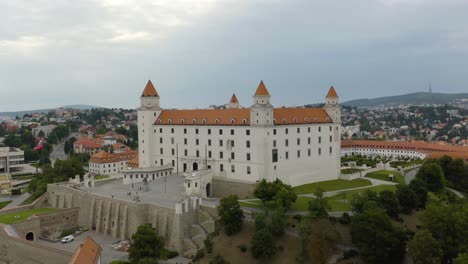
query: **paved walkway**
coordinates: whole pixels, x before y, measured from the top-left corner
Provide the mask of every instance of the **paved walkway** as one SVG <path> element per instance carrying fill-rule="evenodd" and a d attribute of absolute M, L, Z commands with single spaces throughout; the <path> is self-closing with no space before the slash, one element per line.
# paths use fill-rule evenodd
<path fill-rule="evenodd" d="M 29 193 L 25 193 L 17 196 L 12 196 L 13 199 L 12 202 L 5 206 L 3 209 L 7 209 L 19 206 L 22 202 L 28 198 L 29 198 L 30 194 Z M 10 199 L 9 195 L 8 197 L 0 197 L 0 201 L 9 201 Z"/>
<path fill-rule="evenodd" d="M 446 189 L 452 192 L 460 198 L 463 198 L 461 199 L 465 198 L 464 194 L 463 194 L 460 192 L 454 189 L 447 187 L 446 188 Z"/>

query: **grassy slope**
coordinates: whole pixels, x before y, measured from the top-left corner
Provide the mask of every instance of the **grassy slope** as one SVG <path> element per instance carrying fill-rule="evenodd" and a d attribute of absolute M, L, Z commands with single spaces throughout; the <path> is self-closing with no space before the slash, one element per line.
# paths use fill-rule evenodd
<path fill-rule="evenodd" d="M 367 174 L 366 177 L 372 178 L 385 181 L 389 181 L 387 177 L 391 174 L 393 174 L 394 178 L 394 182 L 400 183 L 401 184 L 405 184 L 405 181 L 403 176 L 399 173 L 395 171 L 381 170 L 382 171 L 378 171 L 372 172 Z"/>
<path fill-rule="evenodd" d="M 12 202 L 10 201 L 3 201 L 5 202 L 0 202 L 0 209 L 4 208 L 6 206 L 10 203 Z"/>
<path fill-rule="evenodd" d="M 319 187 L 325 191 L 325 192 L 330 191 L 340 190 L 347 189 L 372 185 L 370 181 L 366 179 L 356 179 L 351 181 L 338 179 L 339 180 L 334 180 L 319 182 L 297 186 L 293 188 L 296 194 L 313 194 Z"/>
<path fill-rule="evenodd" d="M 58 209 L 50 208 L 38 208 L 40 209 L 35 209 L 27 210 L 20 212 L 13 213 L 2 215 L 0 215 L 0 223 L 9 224 L 26 220 L 30 217 L 37 214 L 55 211 Z M 15 216 L 20 216 L 16 219 Z"/>

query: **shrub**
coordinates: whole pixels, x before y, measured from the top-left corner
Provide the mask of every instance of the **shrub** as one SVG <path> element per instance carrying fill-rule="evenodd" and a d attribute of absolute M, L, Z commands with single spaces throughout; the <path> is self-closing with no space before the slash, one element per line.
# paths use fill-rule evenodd
<path fill-rule="evenodd" d="M 242 244 L 238 245 L 238 247 L 239 248 L 242 253 L 243 251 L 243 253 L 247 251 L 247 246 L 245 244 Z"/>
<path fill-rule="evenodd" d="M 200 251 L 197 251 L 196 255 L 192 258 L 192 262 L 194 263 L 204 257 L 204 251 L 202 250 L 198 250 Z"/>
<path fill-rule="evenodd" d="M 19 189 L 12 189 L 11 194 L 14 195 L 21 195 L 21 190 Z"/>
<path fill-rule="evenodd" d="M 355 257 L 359 255 L 358 251 L 357 251 L 353 249 L 349 249 L 351 250 L 346 250 L 343 255 L 344 260 L 345 259 L 349 259 Z"/>
<path fill-rule="evenodd" d="M 344 212 L 346 213 L 343 213 L 341 217 L 339 218 L 339 222 L 342 224 L 346 225 L 350 223 L 351 222 L 351 218 L 348 213 Z"/>
<path fill-rule="evenodd" d="M 205 239 L 204 242 L 205 248 L 207 253 L 212 253 L 213 247 L 213 242 L 209 239 Z"/>
<path fill-rule="evenodd" d="M 303 216 L 298 214 L 297 214 L 293 216 L 293 219 L 297 220 L 299 222 L 302 220 Z"/>

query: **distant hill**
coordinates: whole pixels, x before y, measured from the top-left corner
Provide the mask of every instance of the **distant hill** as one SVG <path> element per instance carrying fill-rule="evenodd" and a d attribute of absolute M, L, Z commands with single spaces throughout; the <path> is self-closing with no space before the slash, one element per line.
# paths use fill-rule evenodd
<path fill-rule="evenodd" d="M 456 99 L 468 99 L 468 93 L 450 94 L 438 93 L 419 92 L 402 95 L 394 96 L 382 97 L 371 99 L 360 99 L 352 100 L 342 103 L 343 105 L 363 107 L 372 107 L 377 106 L 384 105 L 391 106 L 389 105 L 410 104 L 420 105 L 423 104 L 437 104 L 441 105 L 446 104 L 450 104 Z"/>
<path fill-rule="evenodd" d="M 56 108 L 45 109 L 27 110 L 22 111 L 6 112 L 0 112 L 0 117 L 5 117 L 16 118 L 14 117 L 19 116 L 21 117 L 26 114 L 39 113 L 46 113 L 52 110 L 59 109 L 72 109 L 83 110 L 95 108 L 104 108 L 102 107 L 87 105 L 67 105 L 62 107 Z"/>

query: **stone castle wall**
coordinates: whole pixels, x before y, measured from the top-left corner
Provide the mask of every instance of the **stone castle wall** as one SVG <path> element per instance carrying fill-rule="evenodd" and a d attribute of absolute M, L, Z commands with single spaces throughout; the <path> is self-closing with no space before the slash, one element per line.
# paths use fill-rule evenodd
<path fill-rule="evenodd" d="M 8 236 L 0 225 L 0 263 L 11 264 L 61 264 L 69 262 L 73 253 L 55 248 L 42 245 L 36 242 Z"/>
<path fill-rule="evenodd" d="M 213 177 L 212 181 L 213 187 L 213 196 L 218 197 L 222 197 L 234 194 L 238 195 L 240 199 L 241 198 L 254 197 L 254 191 L 256 187 L 256 183 L 249 182 L 219 177 Z"/>
<path fill-rule="evenodd" d="M 49 203 L 51 207 L 58 208 L 78 208 L 78 225 L 88 228 L 97 232 L 110 235 L 115 238 L 123 240 L 130 238 L 140 225 L 148 223 L 155 227 L 159 235 L 163 236 L 167 247 L 172 250 L 182 251 L 183 225 L 191 220 L 183 221 L 184 215 L 175 214 L 175 209 L 153 204 L 143 203 L 137 203 L 103 196 L 91 193 L 66 185 L 48 184 Z M 187 216 L 191 219 L 193 217 Z"/>

